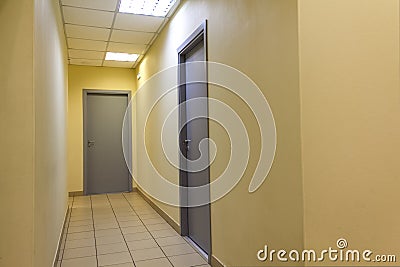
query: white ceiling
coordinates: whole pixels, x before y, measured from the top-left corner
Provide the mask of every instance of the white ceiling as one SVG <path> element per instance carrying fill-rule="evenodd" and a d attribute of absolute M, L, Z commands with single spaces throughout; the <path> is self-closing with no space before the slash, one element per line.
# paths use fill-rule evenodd
<path fill-rule="evenodd" d="M 124 13 L 119 13 L 118 11 L 120 0 L 59 0 L 63 18 L 65 33 L 67 40 L 69 64 L 78 65 L 103 66 L 129 68 L 135 68 L 149 48 L 178 5 L 180 1 L 177 1 L 166 17 L 157 17 Z M 105 55 L 107 51 L 112 52 L 132 53 L 140 55 L 136 62 L 127 62 L 105 61 Z"/>

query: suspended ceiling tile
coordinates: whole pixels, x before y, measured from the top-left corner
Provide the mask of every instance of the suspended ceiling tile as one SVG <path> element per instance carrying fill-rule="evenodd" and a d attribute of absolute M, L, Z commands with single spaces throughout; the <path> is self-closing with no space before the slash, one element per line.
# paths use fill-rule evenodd
<path fill-rule="evenodd" d="M 132 53 L 135 54 L 142 54 L 144 51 L 146 47 L 146 45 L 135 44 L 119 43 L 110 42 L 108 46 L 108 47 L 107 51 L 114 52 Z"/>
<path fill-rule="evenodd" d="M 70 64 L 75 65 L 80 65 L 97 66 L 101 66 L 102 64 L 102 60 L 86 59 L 70 59 Z"/>
<path fill-rule="evenodd" d="M 111 38 L 110 41 L 117 42 L 129 43 L 140 44 L 149 44 L 151 40 L 155 34 L 154 33 L 144 32 L 140 32 L 121 30 L 113 30 L 111 34 Z"/>
<path fill-rule="evenodd" d="M 77 8 L 64 6 L 63 11 L 65 23 L 76 24 L 81 25 L 101 27 L 106 28 L 110 28 L 112 24 L 114 13 L 112 12 L 92 10 Z"/>
<path fill-rule="evenodd" d="M 96 40 L 102 40 L 107 41 L 110 33 L 110 29 L 93 27 L 82 26 L 78 25 L 66 24 L 65 29 L 67 37 L 87 39 Z"/>
<path fill-rule="evenodd" d="M 105 53 L 103 52 L 93 51 L 83 50 L 69 49 L 69 56 L 70 58 L 79 59 L 98 59 L 102 60 L 104 57 Z"/>
<path fill-rule="evenodd" d="M 104 61 L 103 66 L 110 67 L 116 67 L 127 68 L 131 68 L 133 66 L 134 62 L 129 62 L 113 61 Z"/>
<path fill-rule="evenodd" d="M 115 29 L 130 30 L 134 31 L 151 32 L 156 32 L 164 21 L 164 18 L 160 17 L 154 17 L 150 16 L 138 15 L 122 13 L 118 13 L 116 16 L 114 27 Z"/>
<path fill-rule="evenodd" d="M 88 50 L 101 51 L 105 51 L 106 49 L 106 42 L 102 41 L 87 40 L 81 39 L 68 38 L 68 47 L 74 49 Z"/>
<path fill-rule="evenodd" d="M 118 3 L 118 0 L 62 0 L 62 4 L 65 5 L 79 7 L 95 9 L 110 11 L 115 11 Z"/>
<path fill-rule="evenodd" d="M 168 18 L 121 13 L 115 12 L 119 4 L 119 0 L 60 0 L 61 7 L 64 20 L 65 34 L 67 38 L 69 58 L 70 64 L 97 66 L 103 66 L 105 51 L 120 52 L 140 54 L 139 59 L 143 58 L 143 53 L 156 35 L 160 28 Z M 105 66 L 131 68 L 136 65 L 138 61 L 134 62 L 128 62 L 106 61 Z M 112 25 L 115 17 L 115 26 Z"/>

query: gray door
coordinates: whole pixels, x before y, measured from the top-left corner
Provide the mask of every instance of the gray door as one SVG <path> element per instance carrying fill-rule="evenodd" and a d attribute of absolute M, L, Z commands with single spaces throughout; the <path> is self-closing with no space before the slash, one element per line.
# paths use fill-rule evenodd
<path fill-rule="evenodd" d="M 210 251 L 210 208 L 208 204 L 200 207 L 192 207 L 188 208 L 188 237 L 198 245 L 205 252 L 209 255 Z M 208 137 L 208 118 L 197 118 L 187 123 L 185 128 L 188 142 L 188 147 L 186 156 L 188 160 L 197 160 L 200 156 L 199 145 L 200 141 Z M 185 68 L 186 86 L 186 101 L 198 98 L 204 98 L 208 96 L 207 88 L 207 84 L 203 83 L 189 83 L 193 81 L 205 80 L 206 74 L 205 65 L 198 65 L 192 66 L 187 63 Z M 187 171 L 187 181 L 188 187 L 201 186 L 209 183 L 209 167 L 203 170 L 194 172 Z M 203 102 L 197 103 L 189 103 L 186 104 L 186 118 L 191 118 L 208 114 L 208 107 Z M 201 42 L 185 54 L 185 62 L 204 61 L 205 57 L 204 44 Z M 203 156 L 208 157 L 208 147 Z M 189 204 L 192 196 L 188 195 Z M 205 196 L 209 200 L 209 195 Z M 195 169 L 197 167 L 192 165 Z"/>
<path fill-rule="evenodd" d="M 84 103 L 86 112 L 85 117 L 85 127 L 86 145 L 85 176 L 85 194 L 94 194 L 130 191 L 130 175 L 124 159 L 122 147 L 122 131 L 123 121 L 128 102 L 128 94 L 113 94 L 87 93 L 86 100 Z"/>

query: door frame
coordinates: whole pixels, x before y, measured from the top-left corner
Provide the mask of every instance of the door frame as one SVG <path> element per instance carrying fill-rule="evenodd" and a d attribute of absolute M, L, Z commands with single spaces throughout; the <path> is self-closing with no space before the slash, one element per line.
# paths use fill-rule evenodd
<path fill-rule="evenodd" d="M 127 90 L 110 90 L 88 89 L 83 89 L 82 92 L 83 117 L 83 195 L 87 195 L 88 191 L 87 190 L 87 144 L 88 140 L 87 135 L 87 99 L 89 94 L 112 95 L 126 95 L 128 100 L 127 106 L 128 108 L 131 98 L 131 91 Z M 132 162 L 132 114 L 128 112 L 128 134 L 129 138 L 128 157 L 128 162 Z M 128 167 L 128 180 L 129 192 L 133 191 L 132 190 L 132 177 Z"/>
<path fill-rule="evenodd" d="M 178 105 L 187 100 L 186 99 L 186 87 L 185 83 L 186 79 L 185 68 L 180 64 L 185 62 L 185 55 L 201 42 L 203 42 L 204 52 L 204 61 L 208 61 L 207 34 L 207 20 L 204 21 L 177 49 L 178 55 Z M 188 236 L 189 232 L 188 225 L 189 219 L 188 212 L 188 208 L 180 206 L 180 228 L 182 236 Z M 207 259 L 210 264 L 212 251 L 211 222 L 211 205 L 209 202 L 208 207 L 210 216 L 209 217 L 209 224 L 210 228 L 209 243 Z M 179 185 L 182 187 L 188 187 L 188 173 L 180 168 L 179 173 Z M 186 115 L 186 110 L 185 105 L 180 105 L 179 110 L 179 130 L 185 121 Z M 185 190 L 181 189 L 179 194 L 180 204 L 187 203 L 188 197 Z M 179 132 L 179 150 L 187 138 L 186 131 Z M 180 166 L 183 166 L 184 160 L 180 156 Z M 206 79 L 208 82 L 208 70 L 206 65 Z M 209 94 L 208 92 L 209 88 L 207 82 L 207 99 Z M 207 137 L 209 137 L 209 129 L 208 127 Z M 186 158 L 186 149 L 183 153 Z M 207 117 L 208 115 L 208 105 L 207 107 Z M 207 120 L 207 124 L 209 125 L 209 120 Z M 210 183 L 210 174 L 208 180 Z M 198 247 L 195 243 L 194 247 Z"/>

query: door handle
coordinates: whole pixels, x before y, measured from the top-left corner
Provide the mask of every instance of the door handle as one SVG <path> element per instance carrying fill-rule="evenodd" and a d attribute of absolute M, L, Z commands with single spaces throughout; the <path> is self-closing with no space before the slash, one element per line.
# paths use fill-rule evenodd
<path fill-rule="evenodd" d="M 88 140 L 87 144 L 89 148 L 90 147 L 91 147 L 95 145 L 95 141 L 93 140 Z"/>
<path fill-rule="evenodd" d="M 185 144 L 186 144 L 186 150 L 189 150 L 189 142 L 193 141 L 189 139 L 187 139 L 182 142 Z"/>

